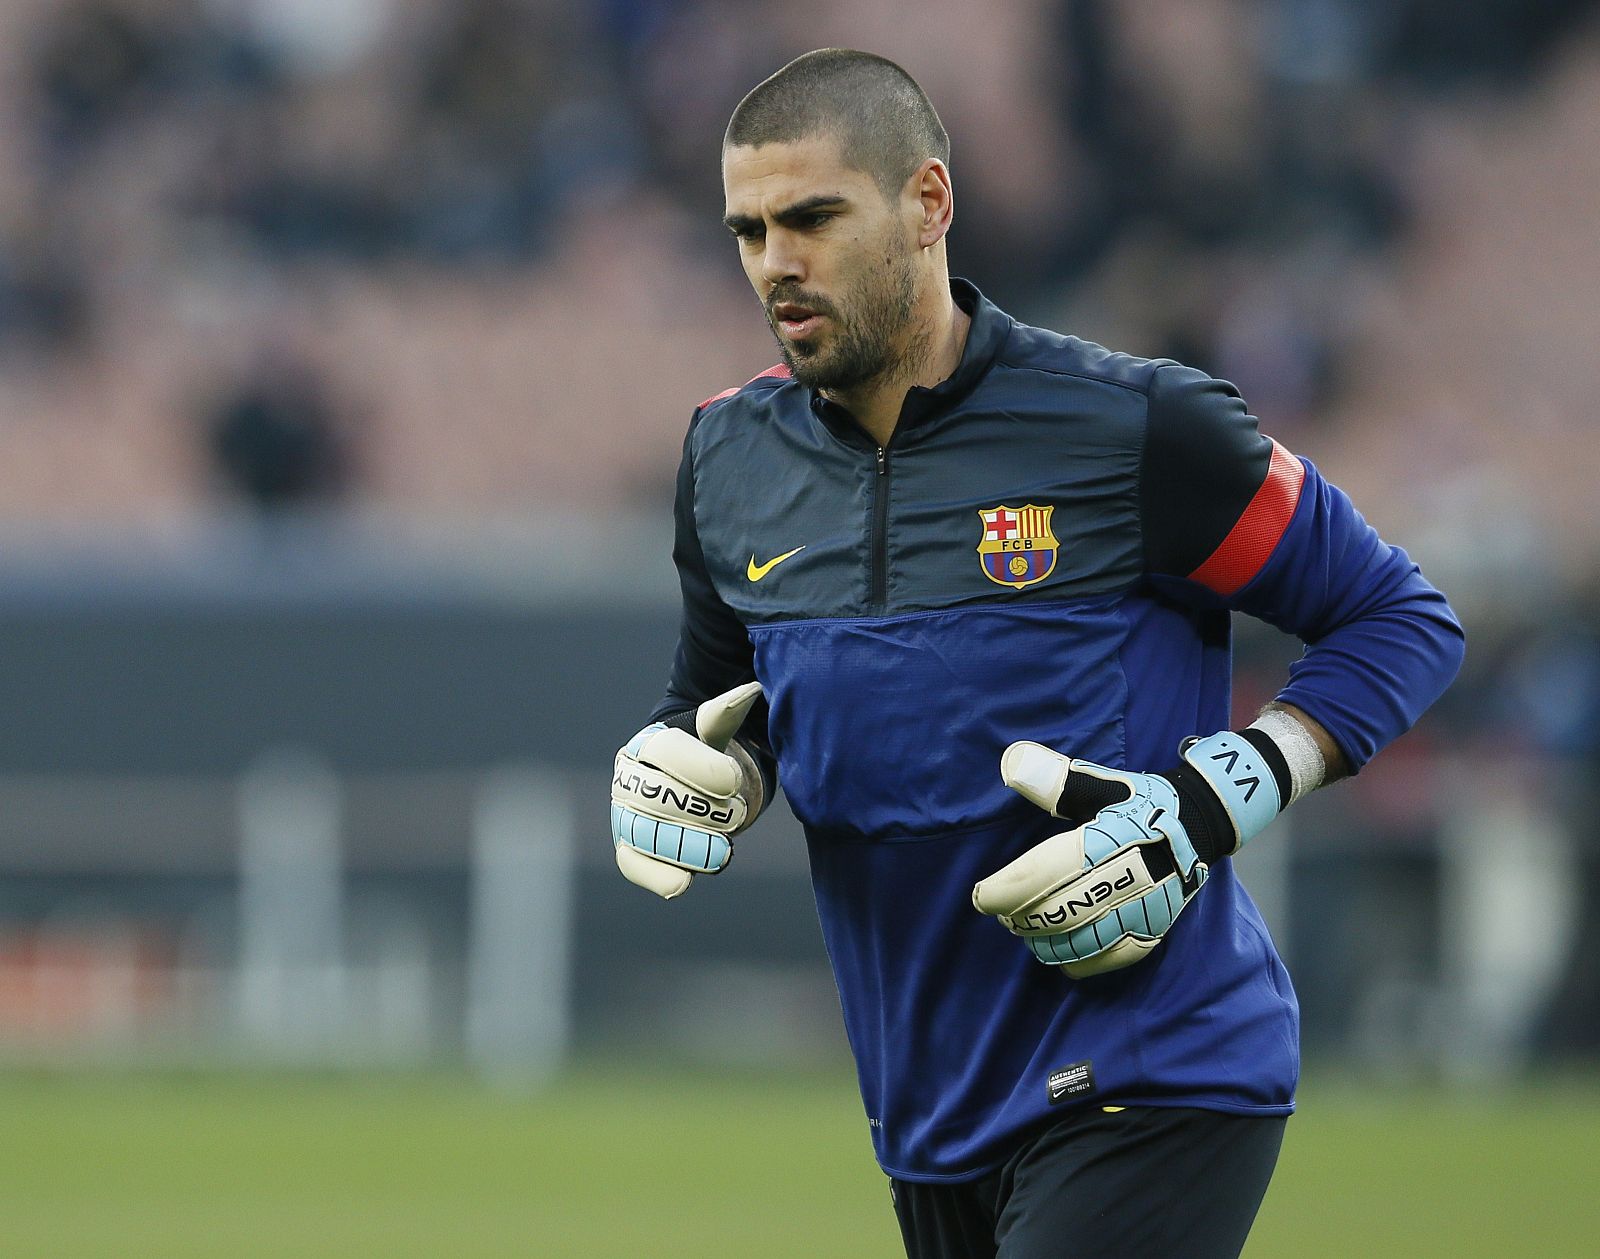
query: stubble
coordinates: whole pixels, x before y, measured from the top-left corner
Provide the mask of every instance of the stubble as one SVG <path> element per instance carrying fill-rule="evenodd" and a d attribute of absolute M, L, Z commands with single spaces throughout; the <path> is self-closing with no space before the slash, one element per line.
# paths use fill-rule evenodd
<path fill-rule="evenodd" d="M 807 294 L 797 286 L 778 285 L 767 297 L 766 315 L 787 366 L 798 382 L 817 391 L 848 392 L 876 379 L 891 378 L 901 374 L 927 352 L 929 339 L 924 329 L 907 336 L 916 296 L 916 276 L 910 259 L 892 257 L 881 271 L 867 274 L 835 304 Z M 789 301 L 827 315 L 834 326 L 826 344 L 790 343 L 780 333 L 772 311 L 775 306 Z M 896 342 L 907 337 L 903 347 Z"/>

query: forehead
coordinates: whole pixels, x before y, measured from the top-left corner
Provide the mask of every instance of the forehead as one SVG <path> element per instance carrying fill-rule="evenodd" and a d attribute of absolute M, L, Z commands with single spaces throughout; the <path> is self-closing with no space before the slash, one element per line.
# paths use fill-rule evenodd
<path fill-rule="evenodd" d="M 838 139 L 824 135 L 787 142 L 768 143 L 757 146 L 730 146 L 723 151 L 722 171 L 728 212 L 757 213 L 763 205 L 782 205 L 823 193 L 856 194 L 876 186 L 869 175 L 844 164 Z"/>

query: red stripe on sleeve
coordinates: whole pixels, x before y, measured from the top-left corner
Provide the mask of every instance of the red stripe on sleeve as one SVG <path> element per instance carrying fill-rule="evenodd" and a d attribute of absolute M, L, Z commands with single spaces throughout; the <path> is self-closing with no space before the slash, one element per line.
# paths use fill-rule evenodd
<path fill-rule="evenodd" d="M 1304 481 L 1304 465 L 1274 439 L 1267 476 L 1236 523 L 1215 551 L 1189 575 L 1189 579 L 1221 595 L 1230 595 L 1240 589 L 1258 574 L 1283 536 L 1293 515 Z"/>

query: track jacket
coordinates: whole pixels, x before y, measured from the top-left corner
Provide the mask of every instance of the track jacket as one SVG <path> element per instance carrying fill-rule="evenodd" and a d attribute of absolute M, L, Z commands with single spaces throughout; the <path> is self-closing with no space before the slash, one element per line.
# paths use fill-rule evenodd
<path fill-rule="evenodd" d="M 936 388 L 910 390 L 890 445 L 881 451 L 847 413 L 775 369 L 696 408 L 678 477 L 675 557 L 685 601 L 680 641 L 660 720 L 754 676 L 767 694 L 741 734 L 778 778 L 807 837 L 815 897 L 877 1155 L 891 1176 L 927 1181 L 971 1179 L 1000 1164 L 1028 1132 L 1076 1104 L 1172 1105 L 1267 1116 L 1291 1111 L 1298 1072 L 1298 1008 L 1290 982 L 1255 906 L 1224 859 L 1152 956 L 1130 968 L 1084 981 L 1067 980 L 970 903 L 971 886 L 1062 826 L 1004 787 L 997 768 L 1004 747 L 1025 738 L 1104 765 L 1157 772 L 1176 764 L 1179 740 L 1230 724 L 1230 609 L 1260 617 L 1308 643 L 1279 696 L 1322 723 L 1357 769 L 1413 722 L 1456 673 L 1462 633 L 1443 597 L 1314 468 L 1262 434 L 1233 386 L 1167 360 L 1144 360 L 1014 321 L 962 280 L 952 290 L 972 322 L 959 368 Z"/>

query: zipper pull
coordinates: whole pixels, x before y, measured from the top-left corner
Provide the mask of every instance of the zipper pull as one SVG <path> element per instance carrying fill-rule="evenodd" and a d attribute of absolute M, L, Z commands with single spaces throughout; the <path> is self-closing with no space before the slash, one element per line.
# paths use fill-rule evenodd
<path fill-rule="evenodd" d="M 886 474 L 886 450 L 883 446 L 876 447 L 876 466 L 877 474 L 881 476 Z"/>

